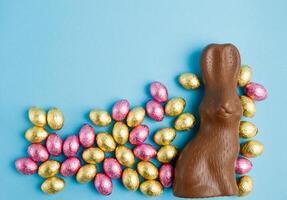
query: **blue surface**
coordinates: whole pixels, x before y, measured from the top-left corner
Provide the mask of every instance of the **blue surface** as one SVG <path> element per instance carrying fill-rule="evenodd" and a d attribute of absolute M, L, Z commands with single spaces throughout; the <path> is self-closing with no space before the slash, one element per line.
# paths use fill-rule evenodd
<path fill-rule="evenodd" d="M 0 199 L 16 200 L 21 199 L 37 200 L 56 199 L 68 200 L 117 199 L 147 199 L 139 192 L 132 193 L 126 190 L 119 181 L 114 181 L 114 190 L 112 195 L 108 197 L 100 196 L 91 184 L 81 185 L 76 183 L 74 178 L 66 178 L 67 184 L 64 191 L 54 196 L 49 196 L 41 192 L 40 185 L 43 180 L 36 175 L 30 176 L 21 175 L 15 170 L 14 162 L 18 157 L 25 156 L 28 143 L 24 137 L 25 130 L 31 126 L 27 118 L 27 110 L 32 104 L 46 109 L 53 106 L 59 107 L 65 114 L 65 127 L 58 133 L 64 137 L 77 132 L 81 124 L 88 121 L 87 115 L 90 109 L 95 108 L 110 109 L 112 104 L 119 98 L 128 98 L 132 105 L 142 105 L 150 98 L 147 92 L 147 85 L 154 80 L 159 80 L 168 86 L 170 96 L 182 96 L 187 99 L 188 104 L 187 111 L 195 112 L 202 93 L 198 91 L 194 92 L 187 92 L 178 85 L 176 78 L 182 72 L 191 71 L 199 73 L 199 55 L 205 45 L 212 42 L 220 43 L 233 42 L 240 50 L 243 63 L 251 65 L 254 70 L 254 81 L 263 83 L 269 91 L 269 100 L 257 104 L 258 113 L 252 120 L 259 128 L 258 140 L 265 144 L 266 152 L 260 157 L 254 160 L 254 169 L 250 174 L 255 180 L 253 193 L 244 199 L 274 199 L 279 200 L 287 198 L 286 181 L 287 176 L 286 135 L 286 96 L 284 88 L 287 72 L 286 39 L 287 1 L 229 1 L 181 1 L 153 0 L 137 1 L 118 0 L 102 1 L 88 0 L 84 1 L 68 0 L 63 1 L 0 0 L 0 148 L 0 189 Z M 193 135 L 187 133 L 178 133 L 175 143 L 179 148 Z M 171 125 L 171 118 L 161 123 L 152 123 L 146 121 L 151 127 L 153 132 L 156 128 Z M 176 199 L 169 188 L 160 196 L 154 199 Z M 224 199 L 237 199 L 237 197 L 221 198 Z"/>

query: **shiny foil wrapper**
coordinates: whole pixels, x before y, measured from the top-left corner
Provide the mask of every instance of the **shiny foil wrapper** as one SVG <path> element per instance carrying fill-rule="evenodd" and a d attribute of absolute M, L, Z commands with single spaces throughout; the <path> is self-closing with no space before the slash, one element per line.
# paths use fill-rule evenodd
<path fill-rule="evenodd" d="M 105 132 L 102 132 L 97 135 L 96 142 L 99 148 L 103 150 L 105 152 L 113 152 L 115 150 L 116 146 L 116 144 L 112 136 L 109 134 Z"/>
<path fill-rule="evenodd" d="M 64 117 L 62 112 L 57 108 L 52 108 L 48 111 L 47 116 L 47 122 L 50 128 L 54 130 L 59 130 L 63 127 L 64 123 Z"/>
<path fill-rule="evenodd" d="M 165 108 L 165 114 L 168 116 L 176 116 L 182 113 L 185 107 L 186 103 L 184 99 L 180 97 L 176 97 L 171 99 L 166 103 Z"/>
<path fill-rule="evenodd" d="M 150 162 L 146 161 L 140 161 L 137 165 L 137 170 L 140 175 L 144 178 L 148 180 L 152 180 L 157 178 L 158 176 L 158 170 L 155 165 Z"/>
<path fill-rule="evenodd" d="M 160 103 L 166 102 L 168 98 L 168 91 L 167 89 L 162 83 L 158 82 L 153 82 L 152 84 L 151 82 L 150 89 L 150 93 L 154 100 L 155 100 Z"/>
<path fill-rule="evenodd" d="M 163 188 L 161 184 L 159 184 L 161 183 L 155 180 L 147 180 L 143 182 L 142 182 L 140 186 L 140 191 L 147 196 L 154 197 L 159 195 L 163 192 Z"/>
<path fill-rule="evenodd" d="M 143 121 L 145 116 L 145 112 L 144 108 L 140 107 L 136 107 L 131 110 L 130 111 L 127 117 L 127 125 L 130 127 L 135 127 L 140 125 Z"/>
<path fill-rule="evenodd" d="M 99 126 L 103 127 L 101 126 L 106 126 L 110 124 L 112 120 L 112 119 L 109 113 L 103 110 L 93 109 L 95 110 L 93 110 L 89 113 L 89 117 L 90 119 L 95 125 Z"/>

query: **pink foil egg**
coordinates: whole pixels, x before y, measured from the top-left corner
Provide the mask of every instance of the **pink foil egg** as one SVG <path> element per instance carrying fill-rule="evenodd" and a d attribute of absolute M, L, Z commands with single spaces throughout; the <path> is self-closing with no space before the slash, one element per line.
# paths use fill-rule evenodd
<path fill-rule="evenodd" d="M 33 160 L 37 162 L 43 162 L 47 160 L 48 160 L 49 156 L 49 154 L 46 148 L 41 144 L 31 144 L 28 148 L 28 153 Z"/>
<path fill-rule="evenodd" d="M 142 160 L 147 161 L 156 156 L 157 152 L 155 148 L 152 145 L 148 144 L 141 144 L 137 146 L 133 149 L 133 150 L 135 157 L 136 157 Z"/>
<path fill-rule="evenodd" d="M 63 144 L 63 151 L 66 157 L 72 157 L 76 155 L 77 151 L 78 151 L 80 146 L 78 137 L 75 135 L 71 135 L 67 137 Z"/>
<path fill-rule="evenodd" d="M 242 157 L 238 157 L 240 158 L 237 158 L 236 163 L 235 172 L 238 174 L 245 174 L 249 172 L 253 167 L 253 166 L 250 160 L 247 159 Z"/>
<path fill-rule="evenodd" d="M 164 117 L 164 110 L 161 104 L 154 100 L 151 100 L 147 102 L 146 107 L 147 115 L 152 119 L 156 121 L 162 121 Z"/>
<path fill-rule="evenodd" d="M 66 159 L 61 165 L 60 171 L 61 175 L 66 176 L 71 176 L 75 175 L 81 166 L 80 160 L 78 158 L 74 157 L 69 157 L 71 158 Z"/>
<path fill-rule="evenodd" d="M 36 173 L 38 168 L 37 163 L 30 158 L 20 158 L 15 161 L 15 164 L 17 171 L 21 173 L 26 175 L 30 175 Z"/>
<path fill-rule="evenodd" d="M 247 96 L 254 100 L 258 101 L 265 100 L 267 98 L 268 94 L 267 90 L 262 85 L 257 83 L 252 82 L 250 83 L 249 83 L 245 86 L 244 91 Z"/>
<path fill-rule="evenodd" d="M 148 126 L 144 125 L 140 125 L 136 127 L 131 130 L 129 137 L 129 142 L 134 145 L 138 145 L 143 143 L 147 138 L 149 134 L 149 130 Z"/>
<path fill-rule="evenodd" d="M 153 98 L 157 101 L 161 103 L 164 102 L 166 102 L 168 98 L 168 93 L 167 89 L 162 83 L 158 82 L 153 82 L 150 86 L 150 93 Z"/>
<path fill-rule="evenodd" d="M 98 173 L 96 176 L 94 183 L 94 185 L 98 192 L 99 192 L 104 195 L 109 195 L 111 194 L 113 189 L 113 185 L 111 179 L 111 178 L 106 175 L 102 173 Z"/>
<path fill-rule="evenodd" d="M 94 144 L 96 136 L 95 133 L 94 129 L 91 125 L 87 124 L 86 124 L 82 126 L 79 132 L 79 141 L 82 146 L 86 148 L 90 147 Z"/>
<path fill-rule="evenodd" d="M 50 134 L 47 139 L 46 142 L 46 147 L 49 153 L 54 156 L 59 156 L 62 152 L 63 141 L 62 140 L 58 134 L 54 133 L 55 134 Z"/>
<path fill-rule="evenodd" d="M 121 121 L 125 119 L 128 113 L 130 108 L 130 104 L 129 103 L 126 99 L 122 99 L 115 103 L 112 109 L 112 118 L 116 121 Z"/>
<path fill-rule="evenodd" d="M 159 174 L 159 178 L 162 185 L 166 188 L 168 188 L 172 186 L 173 179 L 174 175 L 174 169 L 172 165 L 170 164 L 164 164 L 160 167 Z"/>
<path fill-rule="evenodd" d="M 122 168 L 119 162 L 114 158 L 106 158 L 104 161 L 103 165 L 103 169 L 106 175 L 110 177 L 110 178 L 117 179 L 121 177 L 122 172 Z"/>

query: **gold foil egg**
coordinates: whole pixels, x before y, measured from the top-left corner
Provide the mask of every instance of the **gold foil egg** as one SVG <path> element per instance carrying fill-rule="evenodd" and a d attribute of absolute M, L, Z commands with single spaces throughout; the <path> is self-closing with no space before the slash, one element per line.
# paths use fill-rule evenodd
<path fill-rule="evenodd" d="M 243 114 L 245 117 L 249 117 L 250 118 L 254 116 L 256 112 L 256 107 L 254 101 L 250 98 L 248 97 L 243 95 L 243 96 L 240 97 L 243 109 Z"/>
<path fill-rule="evenodd" d="M 124 186 L 128 189 L 132 191 L 136 191 L 138 189 L 139 185 L 139 177 L 137 172 L 136 171 L 136 170 L 130 168 L 126 168 L 123 172 L 122 177 L 122 181 Z"/>
<path fill-rule="evenodd" d="M 55 130 L 59 130 L 63 127 L 64 123 L 64 117 L 62 112 L 57 108 L 53 108 L 49 110 L 47 114 L 47 122 L 50 128 Z"/>
<path fill-rule="evenodd" d="M 175 158 L 177 154 L 177 150 L 174 146 L 170 145 L 166 145 L 166 146 L 161 147 L 158 152 L 157 154 L 157 158 L 159 162 L 166 163 L 168 163 Z"/>
<path fill-rule="evenodd" d="M 117 143 L 122 145 L 126 143 L 128 141 L 129 135 L 129 131 L 128 127 L 125 123 L 121 122 L 116 122 L 113 127 L 112 134 L 114 139 Z"/>
<path fill-rule="evenodd" d="M 253 123 L 245 121 L 241 121 L 240 124 L 239 129 L 239 133 L 240 137 L 245 138 L 251 138 L 255 136 L 257 134 L 258 130 L 257 128 Z"/>
<path fill-rule="evenodd" d="M 253 181 L 250 176 L 242 176 L 239 180 L 237 184 L 238 184 L 239 194 L 239 196 L 245 196 L 249 194 L 252 191 L 253 187 Z"/>
<path fill-rule="evenodd" d="M 42 183 L 41 188 L 41 190 L 46 193 L 50 194 L 54 194 L 59 192 L 63 190 L 65 185 L 65 181 L 61 178 L 57 177 L 52 177 L 47 179 Z"/>
<path fill-rule="evenodd" d="M 186 103 L 184 99 L 180 97 L 176 97 L 171 99 L 170 99 L 165 106 L 165 112 L 167 116 L 176 116 L 182 113 L 185 107 Z"/>
<path fill-rule="evenodd" d="M 46 115 L 45 111 L 40 108 L 36 107 L 31 107 L 30 109 L 29 107 L 28 116 L 30 121 L 36 126 L 40 127 L 44 127 L 46 124 Z"/>
<path fill-rule="evenodd" d="M 127 120 L 127 125 L 130 127 L 135 127 L 139 125 L 143 122 L 145 115 L 145 109 L 141 107 L 136 107 L 132 109 L 128 114 L 127 118 L 126 122 Z"/>
<path fill-rule="evenodd" d="M 146 161 L 140 161 L 137 165 L 137 170 L 140 175 L 144 178 L 150 180 L 156 179 L 158 176 L 158 170 L 155 165 L 150 162 Z"/>
<path fill-rule="evenodd" d="M 49 178 L 54 176 L 59 172 L 60 168 L 60 163 L 58 161 L 54 160 L 49 160 L 44 162 L 39 166 L 38 171 L 39 176 L 43 177 L 44 178 Z"/>
<path fill-rule="evenodd" d="M 124 146 L 118 146 L 115 151 L 115 154 L 116 158 L 120 163 L 121 164 L 128 167 L 132 166 L 134 164 L 135 160 L 132 150 L 131 151 L 128 147 Z"/>
<path fill-rule="evenodd" d="M 195 124 L 195 118 L 193 114 L 189 113 L 185 113 L 181 114 L 175 121 L 175 124 L 174 125 L 175 129 L 179 131 L 183 131 L 190 130 Z"/>
<path fill-rule="evenodd" d="M 163 188 L 159 181 L 153 180 L 149 180 L 142 182 L 140 186 L 140 191 L 144 194 L 148 196 L 152 197 L 160 195 L 163 191 Z"/>
<path fill-rule="evenodd" d="M 112 119 L 109 113 L 103 110 L 93 109 L 95 110 L 93 110 L 89 113 L 89 117 L 92 122 L 96 125 L 99 126 L 106 126 L 110 124 L 112 120 Z"/>
<path fill-rule="evenodd" d="M 200 84 L 200 82 L 198 78 L 195 74 L 191 73 L 184 73 L 179 76 L 179 82 L 184 88 L 188 90 L 195 89 L 199 88 Z"/>
<path fill-rule="evenodd" d="M 40 143 L 45 140 L 48 136 L 48 133 L 44 128 L 35 126 L 33 127 L 28 129 L 25 133 L 25 137 L 29 142 L 34 143 Z"/>
<path fill-rule="evenodd" d="M 86 183 L 94 179 L 94 178 L 96 174 L 96 166 L 93 164 L 87 164 L 83 166 L 78 170 L 78 171 L 76 175 L 76 180 L 80 183 Z"/>
<path fill-rule="evenodd" d="M 109 134 L 105 132 L 102 132 L 97 135 L 96 140 L 98 147 L 101 149 L 105 152 L 111 152 L 115 150 L 116 146 L 116 144 L 112 136 Z"/>
<path fill-rule="evenodd" d="M 251 158 L 256 157 L 262 154 L 264 150 L 264 145 L 258 141 L 256 140 L 251 140 L 246 142 L 241 146 L 241 150 L 240 151 L 242 155 L 248 158 Z"/>
<path fill-rule="evenodd" d="M 105 156 L 104 152 L 99 148 L 97 147 L 91 147 L 89 148 L 84 150 L 82 154 L 82 157 L 84 161 L 90 164 L 93 164 L 100 163 L 104 160 Z"/>
<path fill-rule="evenodd" d="M 154 138 L 155 143 L 159 145 L 167 145 L 171 143 L 174 139 L 176 136 L 176 132 L 174 128 L 164 128 L 160 129 L 155 133 Z"/>
<path fill-rule="evenodd" d="M 240 68 L 240 72 L 238 82 L 239 86 L 243 87 L 244 86 L 250 82 L 252 78 L 252 70 L 249 66 L 245 65 Z"/>

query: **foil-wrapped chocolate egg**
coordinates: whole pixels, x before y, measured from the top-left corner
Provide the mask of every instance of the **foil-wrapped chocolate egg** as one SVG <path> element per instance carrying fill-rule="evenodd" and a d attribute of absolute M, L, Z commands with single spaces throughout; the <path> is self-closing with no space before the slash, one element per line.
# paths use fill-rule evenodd
<path fill-rule="evenodd" d="M 57 108 L 53 108 L 49 110 L 47 114 L 47 122 L 50 128 L 54 130 L 59 130 L 63 127 L 64 123 L 64 117 L 62 112 Z"/>
<path fill-rule="evenodd" d="M 110 177 L 110 178 L 117 179 L 121 177 L 122 173 L 122 168 L 120 164 L 117 160 L 118 159 L 112 158 L 106 158 L 103 163 L 103 169 L 106 175 Z"/>
<path fill-rule="evenodd" d="M 256 111 L 256 107 L 254 101 L 250 98 L 246 96 L 244 96 L 244 95 L 240 97 L 241 102 L 243 110 L 243 116 L 251 118 L 255 115 Z"/>
<path fill-rule="evenodd" d="M 131 130 L 129 137 L 129 142 L 134 145 L 138 145 L 143 143 L 147 138 L 149 134 L 149 130 L 148 126 L 144 125 L 140 125 L 136 127 Z"/>
<path fill-rule="evenodd" d="M 253 167 L 252 163 L 251 162 L 251 161 L 246 158 L 242 157 L 238 157 L 236 161 L 236 163 L 235 170 L 236 174 L 245 174 L 249 172 Z"/>
<path fill-rule="evenodd" d="M 65 181 L 61 178 L 54 176 L 56 177 L 51 177 L 47 179 L 42 183 L 41 188 L 42 191 L 48 194 L 54 194 L 59 192 L 63 190 L 65 185 Z"/>
<path fill-rule="evenodd" d="M 45 140 L 48 136 L 48 133 L 44 128 L 35 126 L 33 127 L 28 129 L 25 133 L 25 137 L 29 142 L 34 143 L 40 143 Z"/>
<path fill-rule="evenodd" d="M 113 186 L 111 178 L 107 176 L 108 175 L 102 173 L 98 173 L 95 178 L 94 185 L 98 192 L 102 194 L 102 195 L 106 195 L 106 196 L 111 194 L 113 189 Z"/>
<path fill-rule="evenodd" d="M 104 152 L 99 148 L 97 147 L 91 147 L 89 148 L 84 150 L 82 154 L 82 157 L 84 161 L 90 164 L 93 164 L 100 163 L 104 160 L 105 156 Z"/>
<path fill-rule="evenodd" d="M 125 119 L 128 114 L 130 106 L 129 102 L 125 99 L 122 99 L 115 103 L 112 109 L 112 118 L 116 121 L 121 121 Z"/>
<path fill-rule="evenodd" d="M 124 166 L 129 167 L 133 165 L 135 161 L 134 155 L 132 151 L 128 147 L 124 146 L 118 146 L 115 151 L 115 154 L 116 158 L 119 162 L 121 164 Z"/>
<path fill-rule="evenodd" d="M 160 129 L 155 133 L 154 138 L 155 143 L 159 145 L 167 145 L 171 143 L 174 139 L 176 136 L 176 132 L 174 128 L 164 128 Z"/>
<path fill-rule="evenodd" d="M 140 175 L 144 178 L 150 180 L 156 179 L 158 176 L 158 170 L 155 165 L 148 161 L 140 161 L 137 165 L 137 170 Z"/>
<path fill-rule="evenodd" d="M 242 155 L 248 158 L 253 158 L 259 156 L 263 153 L 264 149 L 264 145 L 258 141 L 256 140 L 251 140 L 246 142 L 241 146 L 241 147 L 240 151 Z"/>
<path fill-rule="evenodd" d="M 167 89 L 162 83 L 158 82 L 153 82 L 150 86 L 150 93 L 153 98 L 154 99 L 158 102 L 163 103 L 161 102 L 166 102 L 168 98 L 168 93 Z"/>
<path fill-rule="evenodd" d="M 15 166 L 18 172 L 20 172 L 22 174 L 27 175 L 31 175 L 37 172 L 38 168 L 37 163 L 30 158 L 20 158 L 15 161 Z"/>
<path fill-rule="evenodd" d="M 128 141 L 129 135 L 129 131 L 128 127 L 125 123 L 121 122 L 116 122 L 113 127 L 112 132 L 113 137 L 116 142 L 117 143 L 122 145 L 126 143 Z"/>
<path fill-rule="evenodd" d="M 66 157 L 71 157 L 75 156 L 78 151 L 80 147 L 80 145 L 78 137 L 75 135 L 71 135 L 69 136 L 65 139 L 65 140 L 63 144 L 63 152 Z"/>
<path fill-rule="evenodd" d="M 165 112 L 167 116 L 176 116 L 182 113 L 185 107 L 186 103 L 184 99 L 180 97 L 176 97 L 171 99 L 170 99 L 165 106 Z"/>
<path fill-rule="evenodd" d="M 100 126 L 106 126 L 110 124 L 112 120 L 110 114 L 107 112 L 103 110 L 93 109 L 95 110 L 90 111 L 89 116 L 90 119 L 95 125 Z"/>
<path fill-rule="evenodd" d="M 46 124 L 46 112 L 40 108 L 36 107 L 31 107 L 30 109 L 29 107 L 28 116 L 30 121 L 36 126 L 40 127 L 44 127 Z"/>
<path fill-rule="evenodd" d="M 159 181 L 153 180 L 147 180 L 143 182 L 142 182 L 140 186 L 140 191 L 144 194 L 148 196 L 153 197 L 160 195 L 163 191 L 163 188 Z"/>
<path fill-rule="evenodd" d="M 240 122 L 239 131 L 239 136 L 243 138 L 251 138 L 255 136 L 257 134 L 258 130 L 256 126 L 252 123 L 247 121 L 242 121 Z"/>
<path fill-rule="evenodd" d="M 166 146 L 161 147 L 157 153 L 157 157 L 158 161 L 164 163 L 168 163 L 172 160 L 174 159 L 177 154 L 177 150 L 174 146 L 170 145 L 166 145 Z"/>
<path fill-rule="evenodd" d="M 195 118 L 193 114 L 189 113 L 184 113 L 182 114 L 176 119 L 174 124 L 174 128 L 179 131 L 186 131 L 192 129 L 195 124 Z"/>
<path fill-rule="evenodd" d="M 54 160 L 48 160 L 44 162 L 39 166 L 38 171 L 39 176 L 44 177 L 42 178 L 47 178 L 55 176 L 57 174 L 58 174 L 60 167 L 60 163 L 58 161 Z"/>
<path fill-rule="evenodd" d="M 46 147 L 49 153 L 54 156 L 59 156 L 62 152 L 62 150 L 63 142 L 61 138 L 58 134 L 54 133 L 49 135 L 46 141 Z"/>
<path fill-rule="evenodd" d="M 266 99 L 268 95 L 267 91 L 261 84 L 250 82 L 252 83 L 249 83 L 245 86 L 244 91 L 246 95 L 252 99 L 257 101 L 261 101 Z"/>
<path fill-rule="evenodd" d="M 48 160 L 49 156 L 49 154 L 46 148 L 41 144 L 32 144 L 30 145 L 29 145 L 28 149 L 28 153 L 33 160 L 37 162 L 43 162 L 47 160 Z"/>
<path fill-rule="evenodd" d="M 101 149 L 105 152 L 111 152 L 115 150 L 116 146 L 116 144 L 112 136 L 109 134 L 105 132 L 102 132 L 97 135 L 96 142 L 99 148 Z"/>
<path fill-rule="evenodd" d="M 145 112 L 144 108 L 140 107 L 136 107 L 132 109 L 128 114 L 127 118 L 126 122 L 127 120 L 127 125 L 130 127 L 135 127 L 140 125 L 143 121 L 145 116 Z"/>
<path fill-rule="evenodd" d="M 78 171 L 76 175 L 76 178 L 77 182 L 81 183 L 85 183 L 89 182 L 94 179 L 94 178 L 96 174 L 96 166 L 93 164 L 87 164 L 83 166 L 78 170 Z"/>
<path fill-rule="evenodd" d="M 190 90 L 199 88 L 200 84 L 200 82 L 198 78 L 195 74 L 191 73 L 184 73 L 179 76 L 179 82 L 185 89 Z"/>
<path fill-rule="evenodd" d="M 146 107 L 146 111 L 148 116 L 152 119 L 156 121 L 162 121 L 164 117 L 164 110 L 161 104 L 154 100 L 151 100 L 147 102 Z"/>
<path fill-rule="evenodd" d="M 246 65 L 245 65 L 240 68 L 240 72 L 238 82 L 239 86 L 243 87 L 244 86 L 250 82 L 252 78 L 252 71 L 251 67 L 250 67 Z"/>
<path fill-rule="evenodd" d="M 91 125 L 87 124 L 86 124 L 82 126 L 79 132 L 79 141 L 82 146 L 86 148 L 90 147 L 94 144 L 96 136 L 95 133 L 94 129 Z"/>
<path fill-rule="evenodd" d="M 160 167 L 159 171 L 159 175 L 160 183 L 164 186 L 162 187 L 168 188 L 172 186 L 173 179 L 174 175 L 174 169 L 172 165 L 170 164 L 164 164 Z"/>
<path fill-rule="evenodd" d="M 66 159 L 61 165 L 60 172 L 62 176 L 72 176 L 76 174 L 80 168 L 81 166 L 80 160 L 76 157 L 70 157 Z"/>
<path fill-rule="evenodd" d="M 239 192 L 239 196 L 245 196 L 247 195 L 252 191 L 253 187 L 253 181 L 250 176 L 242 176 L 238 181 L 237 185 L 238 185 Z"/>
<path fill-rule="evenodd" d="M 138 189 L 139 185 L 139 177 L 137 172 L 136 171 L 136 170 L 129 168 L 127 168 L 123 171 L 122 176 L 122 180 L 123 184 L 128 190 L 135 191 Z"/>
<path fill-rule="evenodd" d="M 137 145 L 133 150 L 135 157 L 136 157 L 142 160 L 146 161 L 150 160 L 150 159 L 155 157 L 157 153 L 156 149 L 151 145 L 149 144 L 139 144 L 141 145 Z"/>

